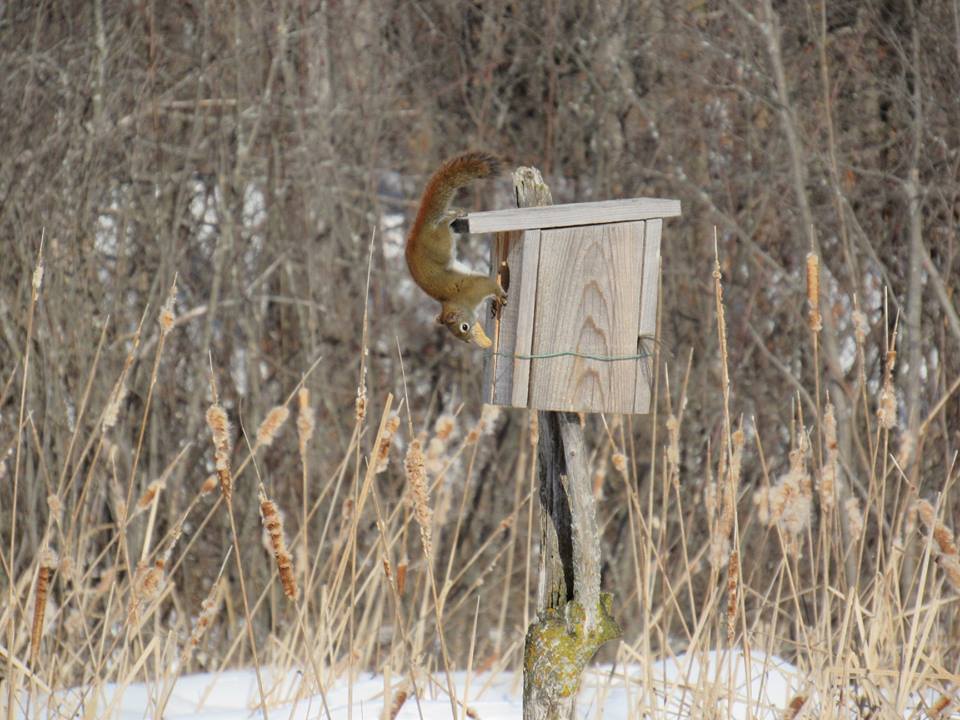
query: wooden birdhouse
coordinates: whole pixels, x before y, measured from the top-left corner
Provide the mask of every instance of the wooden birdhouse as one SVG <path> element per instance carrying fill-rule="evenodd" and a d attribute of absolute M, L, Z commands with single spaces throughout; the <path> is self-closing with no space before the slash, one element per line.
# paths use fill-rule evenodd
<path fill-rule="evenodd" d="M 464 224 L 471 233 L 497 233 L 492 248 L 492 266 L 507 287 L 509 299 L 498 318 L 487 318 L 485 329 L 493 344 L 484 367 L 484 402 L 541 410 L 633 414 L 649 412 L 658 300 L 660 247 L 663 218 L 681 215 L 679 200 L 638 198 L 632 199 L 469 213 Z"/>

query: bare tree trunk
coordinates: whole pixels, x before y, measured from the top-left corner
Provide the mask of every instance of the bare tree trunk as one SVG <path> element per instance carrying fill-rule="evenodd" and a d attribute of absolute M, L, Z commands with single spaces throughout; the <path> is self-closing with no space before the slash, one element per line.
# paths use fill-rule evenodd
<path fill-rule="evenodd" d="M 585 444 L 578 416 L 572 413 L 539 412 L 539 462 L 542 542 L 537 604 L 538 618 L 527 630 L 524 659 L 524 720 L 550 720 L 572 717 L 584 667 L 604 642 L 620 636 L 621 630 L 611 614 L 612 595 L 600 592 L 600 543 L 595 504 L 585 460 Z M 514 177 L 518 207 L 552 204 L 552 197 L 538 170 L 520 167 Z"/>

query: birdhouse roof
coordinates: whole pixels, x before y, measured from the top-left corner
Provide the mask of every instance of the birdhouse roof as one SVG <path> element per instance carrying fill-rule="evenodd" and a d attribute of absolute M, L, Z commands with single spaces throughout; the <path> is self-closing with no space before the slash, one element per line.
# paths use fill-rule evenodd
<path fill-rule="evenodd" d="M 682 213 L 680 200 L 655 198 L 632 198 L 628 199 L 554 205 L 471 213 L 453 225 L 457 231 L 473 233 L 484 233 L 618 223 L 678 216 Z"/>

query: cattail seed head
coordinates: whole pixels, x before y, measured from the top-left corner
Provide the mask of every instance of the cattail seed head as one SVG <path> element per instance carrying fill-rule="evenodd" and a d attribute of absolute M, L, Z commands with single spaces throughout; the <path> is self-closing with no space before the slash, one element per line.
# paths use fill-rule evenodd
<path fill-rule="evenodd" d="M 161 480 L 153 480 L 149 485 L 137 502 L 135 510 L 135 514 L 145 510 L 154 500 L 161 490 L 165 490 L 165 483 Z"/>
<path fill-rule="evenodd" d="M 422 440 L 418 437 L 411 441 L 405 457 L 404 468 L 412 499 L 415 517 L 418 524 L 425 555 L 429 561 L 432 557 L 431 525 L 432 515 L 429 503 L 429 490 L 422 448 Z"/>
<path fill-rule="evenodd" d="M 31 647 L 30 651 L 31 665 L 36 665 L 40 642 L 44 627 L 44 617 L 48 601 L 49 582 L 52 571 L 56 568 L 58 563 L 56 554 L 51 548 L 45 548 L 39 555 L 38 559 L 39 565 L 35 592 L 34 611 L 31 632 Z"/>
<path fill-rule="evenodd" d="M 454 415 L 448 413 L 444 413 L 437 418 L 434 425 L 434 437 L 444 443 L 450 440 L 456 430 L 456 419 Z"/>
<path fill-rule="evenodd" d="M 268 499 L 265 495 L 261 495 L 260 509 L 263 525 L 269 537 L 269 543 L 276 561 L 284 593 L 291 600 L 296 598 L 297 588 L 292 561 L 292 557 L 288 550 L 285 542 L 282 517 L 275 503 Z"/>
<path fill-rule="evenodd" d="M 56 525 L 60 526 L 62 521 L 63 505 L 58 494 L 52 493 L 48 495 L 47 500 L 48 507 L 50 514 Z"/>
<path fill-rule="evenodd" d="M 375 457 L 375 473 L 382 473 L 388 468 L 389 454 L 393 438 L 400 425 L 400 415 L 395 411 L 390 413 L 384 425 L 384 429 L 377 450 Z"/>
<path fill-rule="evenodd" d="M 274 407 L 270 410 L 265 418 L 261 423 L 257 431 L 255 443 L 257 447 L 269 447 L 274 440 L 279 430 L 287 420 L 290 414 L 288 408 L 284 405 Z"/>
<path fill-rule="evenodd" d="M 626 478 L 627 472 L 627 463 L 626 456 L 620 452 L 616 452 L 611 457 L 611 463 L 616 470 Z"/>
<path fill-rule="evenodd" d="M 297 424 L 299 444 L 299 450 L 301 457 L 305 456 L 307 447 L 313 435 L 315 428 L 315 418 L 314 411 L 310 404 L 310 394 L 308 388 L 302 386 L 298 392 L 298 413 Z"/>
<path fill-rule="evenodd" d="M 851 537 L 856 540 L 861 536 L 864 526 L 864 520 L 863 515 L 858 498 L 855 496 L 849 496 L 844 503 L 844 509 L 847 515 L 848 525 Z"/>
<path fill-rule="evenodd" d="M 537 411 L 531 411 L 528 413 L 529 425 L 529 442 L 531 446 L 535 448 L 538 444 L 539 438 L 539 419 Z"/>
<path fill-rule="evenodd" d="M 176 291 L 176 281 L 174 280 L 164 304 L 161 309 L 158 320 L 161 330 L 161 334 L 167 334 L 173 327 L 175 320 L 174 306 Z"/>
<path fill-rule="evenodd" d="M 858 309 L 852 312 L 851 320 L 857 345 L 863 345 L 869 332 L 869 322 L 865 313 Z"/>
<path fill-rule="evenodd" d="M 806 256 L 806 279 L 807 299 L 809 307 L 808 325 L 813 332 L 819 332 L 822 328 L 822 320 L 820 312 L 819 291 L 819 258 L 816 254 L 811 252 Z"/>
<path fill-rule="evenodd" d="M 118 384 L 111 394 L 110 399 L 105 409 L 102 422 L 102 429 L 105 431 L 111 428 L 116 424 L 119 414 L 120 408 L 126 397 L 128 390 L 125 383 Z"/>
<path fill-rule="evenodd" d="M 205 417 L 212 433 L 215 450 L 215 464 L 222 494 L 229 504 L 232 500 L 232 487 L 233 483 L 230 465 L 231 444 L 230 439 L 230 426 L 226 412 L 222 406 L 217 403 L 210 406 Z"/>
<path fill-rule="evenodd" d="M 211 493 L 217 487 L 218 481 L 218 474 L 210 474 L 205 480 L 201 487 L 200 492 L 201 496 Z"/>

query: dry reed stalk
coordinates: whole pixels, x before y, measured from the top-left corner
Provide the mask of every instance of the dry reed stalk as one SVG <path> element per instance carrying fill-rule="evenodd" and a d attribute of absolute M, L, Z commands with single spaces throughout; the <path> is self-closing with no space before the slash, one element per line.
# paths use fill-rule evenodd
<path fill-rule="evenodd" d="M 418 524 L 425 555 L 429 563 L 432 558 L 432 545 L 431 532 L 432 514 L 429 503 L 429 491 L 424 458 L 422 450 L 422 437 L 417 437 L 411 441 L 406 453 L 404 464 L 406 478 L 408 483 L 416 520 Z"/>
<path fill-rule="evenodd" d="M 39 652 L 41 637 L 43 633 L 44 617 L 48 601 L 49 584 L 51 573 L 57 566 L 58 562 L 56 553 L 51 548 L 45 548 L 39 555 L 39 567 L 35 590 L 34 611 L 31 632 L 30 655 L 30 666 L 35 667 Z"/>
<path fill-rule="evenodd" d="M 212 434 L 215 451 L 215 464 L 222 494 L 228 505 L 232 500 L 232 492 L 233 482 L 230 465 L 231 444 L 230 439 L 230 425 L 225 409 L 218 403 L 214 403 L 208 408 L 206 419 Z"/>
<path fill-rule="evenodd" d="M 818 334 L 822 329 L 822 318 L 820 312 L 819 287 L 819 258 L 816 254 L 811 252 L 806 257 L 806 283 L 807 299 L 809 307 L 808 325 L 811 331 Z"/>
<path fill-rule="evenodd" d="M 539 417 L 537 411 L 529 411 L 528 414 L 529 436 L 529 443 L 532 448 L 536 448 L 539 440 Z"/>
<path fill-rule="evenodd" d="M 279 430 L 287 420 L 289 416 L 289 410 L 284 404 L 271 409 L 258 428 L 256 435 L 255 445 L 255 449 L 261 447 L 269 447 L 273 442 Z"/>
<path fill-rule="evenodd" d="M 288 599 L 295 600 L 297 593 L 297 586 L 293 568 L 292 557 L 287 548 L 284 536 L 283 519 L 275 503 L 267 497 L 261 485 L 260 492 L 260 508 L 263 525 L 269 537 L 269 543 L 276 561 L 283 590 Z"/>

